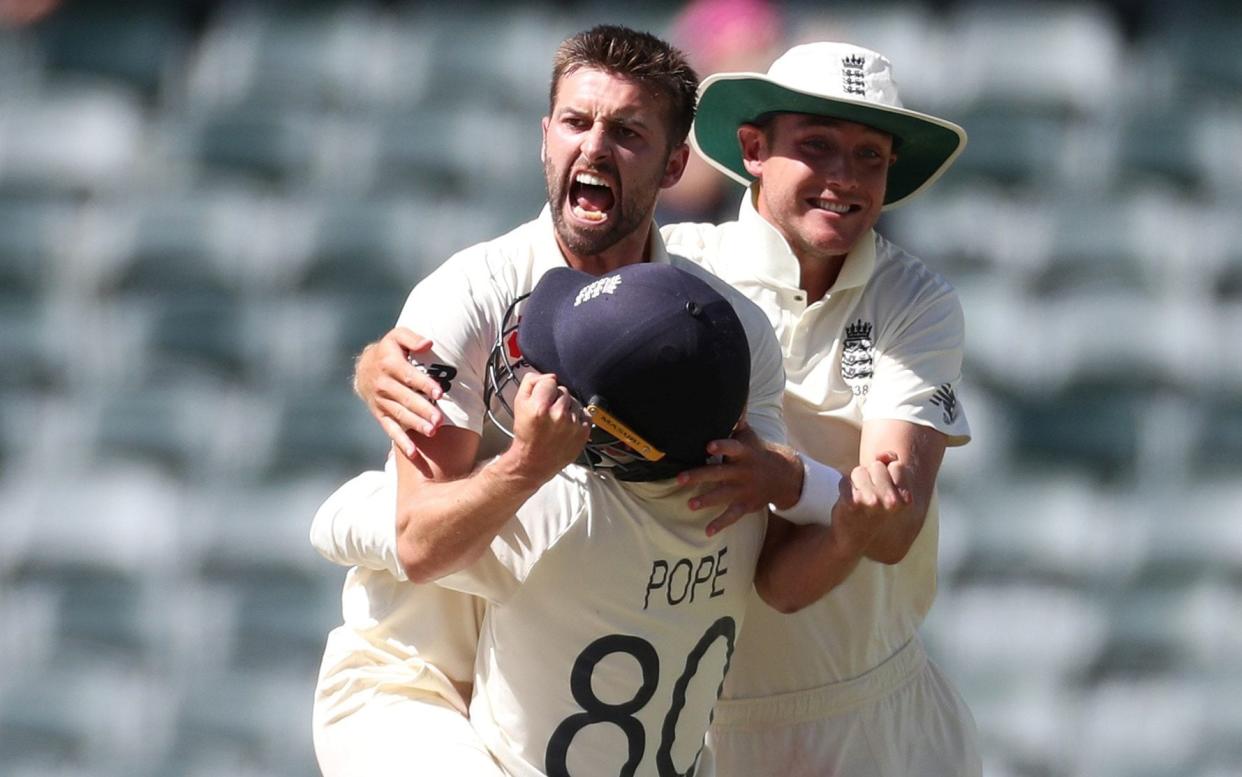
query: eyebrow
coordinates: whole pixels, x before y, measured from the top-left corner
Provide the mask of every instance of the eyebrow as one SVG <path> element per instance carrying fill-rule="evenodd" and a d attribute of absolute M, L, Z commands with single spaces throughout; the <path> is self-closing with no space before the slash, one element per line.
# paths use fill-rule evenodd
<path fill-rule="evenodd" d="M 796 114 L 799 118 L 799 127 L 817 127 L 834 128 L 850 123 L 859 124 L 868 133 L 896 140 L 896 137 L 882 130 L 855 122 L 850 122 L 846 120 L 812 114 Z"/>
<path fill-rule="evenodd" d="M 609 125 L 628 127 L 649 131 L 651 125 L 634 114 L 623 114 L 619 115 L 607 115 L 602 118 Z M 595 112 L 570 106 L 565 106 L 559 111 L 559 115 L 568 115 L 578 117 L 595 117 Z"/>

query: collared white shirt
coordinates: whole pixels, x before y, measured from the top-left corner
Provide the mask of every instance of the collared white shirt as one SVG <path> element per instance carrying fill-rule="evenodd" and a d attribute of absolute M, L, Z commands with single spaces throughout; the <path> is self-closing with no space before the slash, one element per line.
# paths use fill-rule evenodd
<path fill-rule="evenodd" d="M 971 432 L 955 392 L 961 377 L 964 323 L 955 290 L 921 262 L 874 232 L 864 236 L 846 258 L 839 277 L 821 300 L 808 300 L 800 287 L 799 263 L 781 234 L 755 211 L 752 192 L 743 197 L 738 220 L 720 225 L 684 224 L 664 228 L 668 251 L 690 257 L 737 288 L 762 308 L 777 333 L 784 355 L 788 383 L 784 406 L 791 444 L 812 457 L 846 472 L 858 464 L 861 427 L 869 419 L 896 419 L 929 426 L 947 434 L 950 446 L 967 443 Z M 864 559 L 847 580 L 816 603 L 793 615 L 779 615 L 753 596 L 747 631 L 739 643 L 724 695 L 730 698 L 748 698 L 803 690 L 860 676 L 892 655 L 912 637 L 934 601 L 939 511 L 934 494 L 922 531 L 902 563 L 889 566 Z"/>
<path fill-rule="evenodd" d="M 431 353 L 419 360 L 426 365 L 440 365 L 454 375 L 439 404 L 448 424 L 470 429 L 484 435 L 479 458 L 495 455 L 507 447 L 507 438 L 489 432 L 483 400 L 486 364 L 497 339 L 506 309 L 515 299 L 530 292 L 547 270 L 567 265 L 556 240 L 549 207 L 545 207 L 540 216 L 505 235 L 457 253 L 418 284 L 410 294 L 398 322 L 434 341 Z M 764 440 L 785 442 L 786 432 L 781 413 L 784 375 L 780 350 L 763 313 L 741 293 L 694 263 L 668 253 L 657 229 L 651 230 L 646 261 L 670 264 L 700 277 L 732 303 L 746 331 L 751 351 L 751 386 L 747 409 L 747 422 Z"/>
<path fill-rule="evenodd" d="M 541 777 L 546 774 L 613 776 L 629 768 L 634 774 L 712 774 L 711 760 L 699 757 L 720 687 L 747 613 L 755 567 L 766 529 L 766 512 L 747 515 L 727 530 L 707 537 L 704 516 L 687 507 L 687 493 L 672 481 L 626 483 L 572 464 L 538 490 L 504 527 L 478 562 L 437 582 L 489 600 L 479 640 L 475 692 L 470 707 L 470 721 L 498 762 L 514 777 Z"/>

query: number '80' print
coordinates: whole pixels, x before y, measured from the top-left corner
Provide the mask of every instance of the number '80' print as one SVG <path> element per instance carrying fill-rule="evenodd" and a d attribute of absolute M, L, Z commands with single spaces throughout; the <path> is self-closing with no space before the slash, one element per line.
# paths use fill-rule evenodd
<path fill-rule="evenodd" d="M 619 768 L 618 777 L 633 777 L 646 751 L 647 733 L 639 719 L 633 716 L 654 697 L 660 678 L 659 657 L 650 642 L 638 636 L 616 634 L 598 638 L 580 653 L 571 669 L 570 686 L 573 697 L 583 711 L 567 717 L 553 731 L 545 755 L 545 770 L 550 777 L 573 777 L 568 768 L 568 756 L 571 743 L 582 729 L 593 724 L 609 724 L 617 726 L 624 734 L 628 748 L 627 759 Z M 723 639 L 725 646 L 725 661 L 716 694 L 718 699 L 733 651 L 737 627 L 733 618 L 726 616 L 718 619 L 708 628 L 687 656 L 684 669 L 676 681 L 669 710 L 664 717 L 656 762 L 658 777 L 693 777 L 701 748 L 701 743 L 686 771 L 679 771 L 673 762 L 673 752 L 679 719 L 685 705 L 688 686 L 697 674 L 702 658 L 716 642 Z M 608 656 L 620 653 L 636 659 L 641 671 L 641 685 L 630 700 L 611 705 L 599 699 L 592 688 L 592 678 L 599 663 Z"/>

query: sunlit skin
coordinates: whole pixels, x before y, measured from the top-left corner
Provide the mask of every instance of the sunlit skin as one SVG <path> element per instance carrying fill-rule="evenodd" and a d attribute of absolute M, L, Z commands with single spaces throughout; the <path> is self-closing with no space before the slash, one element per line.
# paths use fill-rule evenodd
<path fill-rule="evenodd" d="M 747 171 L 760 181 L 756 210 L 780 231 L 799 260 L 802 270 L 802 287 L 813 301 L 821 298 L 834 282 L 848 252 L 879 219 L 885 195 L 888 170 L 896 158 L 891 135 L 857 123 L 804 114 L 784 113 L 774 116 L 766 130 L 747 124 L 737 130 Z"/>
<path fill-rule="evenodd" d="M 670 148 L 668 99 L 630 80 L 592 68 L 581 68 L 561 77 L 553 112 L 543 119 L 542 158 L 557 241 L 571 266 L 597 275 L 645 257 L 653 211 L 659 191 L 678 182 L 690 153 L 685 142 Z M 592 180 L 606 186 L 610 192 L 596 192 L 596 202 L 606 205 L 598 210 L 578 206 L 581 173 L 593 176 Z"/>

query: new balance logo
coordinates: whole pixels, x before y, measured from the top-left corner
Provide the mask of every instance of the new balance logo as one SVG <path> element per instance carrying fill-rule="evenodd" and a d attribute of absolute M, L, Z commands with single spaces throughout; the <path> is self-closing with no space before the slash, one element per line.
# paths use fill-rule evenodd
<path fill-rule="evenodd" d="M 455 367 L 434 363 L 427 366 L 417 362 L 413 362 L 415 367 L 433 379 L 437 381 L 443 391 L 447 393 L 451 389 L 452 381 L 456 376 L 458 371 Z"/>
<path fill-rule="evenodd" d="M 956 397 L 955 392 L 951 384 L 946 383 L 939 387 L 930 401 L 934 405 L 938 406 L 942 409 L 944 422 L 949 425 L 956 420 L 958 407 L 958 401 Z"/>
<path fill-rule="evenodd" d="M 607 276 L 593 282 L 582 289 L 580 291 L 575 299 L 574 308 L 585 302 L 595 298 L 603 294 L 614 294 L 617 288 L 622 282 L 621 276 Z"/>

